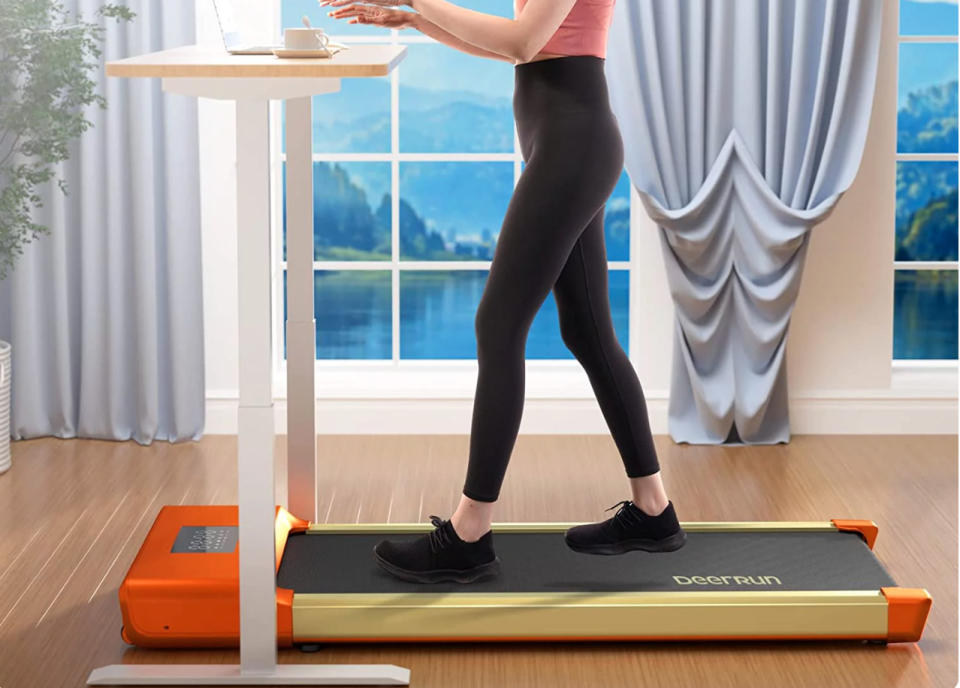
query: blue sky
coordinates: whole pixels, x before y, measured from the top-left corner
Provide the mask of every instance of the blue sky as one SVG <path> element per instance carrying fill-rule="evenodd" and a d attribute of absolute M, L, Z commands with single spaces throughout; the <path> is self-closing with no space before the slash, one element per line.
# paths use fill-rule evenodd
<path fill-rule="evenodd" d="M 958 10 L 957 0 L 900 0 L 900 35 L 956 35 L 958 27 Z"/>
<path fill-rule="evenodd" d="M 932 85 L 942 84 L 950 80 L 956 80 L 958 73 L 958 47 L 956 43 L 901 43 L 899 55 L 898 107 L 903 105 L 908 93 Z"/>
<path fill-rule="evenodd" d="M 929 86 L 957 79 L 958 71 L 957 43 L 903 43 L 900 47 L 898 95 L 898 107 L 903 105 L 908 93 Z M 929 35 L 958 35 L 958 0 L 900 0 L 900 34 L 906 36 Z"/>

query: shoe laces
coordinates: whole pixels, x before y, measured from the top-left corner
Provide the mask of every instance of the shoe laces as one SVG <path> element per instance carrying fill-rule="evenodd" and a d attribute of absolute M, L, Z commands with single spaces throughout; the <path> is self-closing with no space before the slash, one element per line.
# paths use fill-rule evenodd
<path fill-rule="evenodd" d="M 606 509 L 606 511 L 619 507 L 618 511 L 615 513 L 614 518 L 617 522 L 626 525 L 638 525 L 645 519 L 645 514 L 637 508 L 628 508 L 633 504 L 631 500 L 623 500 Z"/>
<path fill-rule="evenodd" d="M 429 542 L 432 553 L 435 553 L 452 542 L 450 535 L 443 526 L 446 522 L 435 515 L 430 515 L 430 520 L 435 529 L 429 533 Z"/>

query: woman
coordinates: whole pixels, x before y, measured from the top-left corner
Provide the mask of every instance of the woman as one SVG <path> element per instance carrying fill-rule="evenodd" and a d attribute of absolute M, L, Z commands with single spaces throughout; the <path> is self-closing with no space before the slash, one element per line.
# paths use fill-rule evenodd
<path fill-rule="evenodd" d="M 615 0 L 516 0 L 515 20 L 474 11 L 440 0 L 318 0 L 321 6 L 337 6 L 328 15 L 358 23 L 394 28 L 412 28 L 471 55 L 508 61 L 515 65 L 513 107 L 525 165 L 507 209 L 475 320 L 479 370 L 473 410 L 469 460 L 460 503 L 449 521 L 431 515 L 434 531 L 414 539 L 381 542 L 374 548 L 378 564 L 397 577 L 414 582 L 475 582 L 499 573 L 500 561 L 494 552 L 491 528 L 492 515 L 519 427 L 524 401 L 525 344 L 530 323 L 552 288 L 557 303 L 562 338 L 586 371 L 626 468 L 633 499 L 619 502 L 614 516 L 604 521 L 570 528 L 564 539 L 574 551 L 596 554 L 619 554 L 630 550 L 671 551 L 683 546 L 686 538 L 663 487 L 643 393 L 635 371 L 615 335 L 610 313 L 604 233 L 604 209 L 623 169 L 623 146 L 616 119 L 610 108 L 604 70 L 607 36 Z M 406 5 L 415 11 L 390 8 Z"/>

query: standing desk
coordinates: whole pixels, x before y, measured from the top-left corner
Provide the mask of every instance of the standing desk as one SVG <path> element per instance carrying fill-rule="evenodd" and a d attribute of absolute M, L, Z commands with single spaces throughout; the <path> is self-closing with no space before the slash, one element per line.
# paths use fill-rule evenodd
<path fill-rule="evenodd" d="M 274 439 L 271 327 L 271 266 L 269 164 L 269 100 L 286 100 L 287 314 L 288 503 L 292 512 L 312 521 L 316 519 L 315 342 L 313 256 L 312 96 L 338 92 L 341 78 L 387 76 L 406 54 L 406 47 L 398 45 L 356 44 L 328 59 L 279 59 L 271 55 L 234 56 L 210 47 L 189 46 L 108 62 L 107 77 L 161 78 L 164 91 L 190 96 L 235 101 L 236 115 L 239 348 L 238 471 L 239 529 L 240 665 L 113 665 L 94 669 L 87 683 L 99 685 L 406 685 L 410 670 L 392 665 L 277 665 Z"/>

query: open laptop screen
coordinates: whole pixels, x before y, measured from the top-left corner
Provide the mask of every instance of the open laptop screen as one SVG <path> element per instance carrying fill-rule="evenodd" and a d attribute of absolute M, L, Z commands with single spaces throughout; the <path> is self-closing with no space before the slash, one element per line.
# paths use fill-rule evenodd
<path fill-rule="evenodd" d="M 237 22 L 233 6 L 230 0 L 213 0 L 214 6 L 224 43 L 227 50 L 235 48 L 242 47 L 244 44 Z"/>

